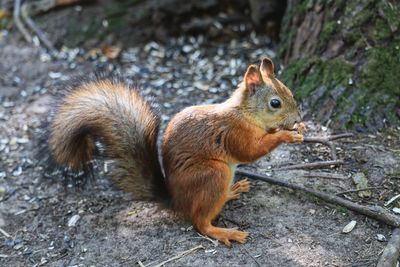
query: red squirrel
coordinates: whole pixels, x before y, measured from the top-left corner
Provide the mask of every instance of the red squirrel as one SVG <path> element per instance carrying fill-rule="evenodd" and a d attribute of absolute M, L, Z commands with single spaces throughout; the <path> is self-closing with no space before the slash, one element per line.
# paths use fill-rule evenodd
<path fill-rule="evenodd" d="M 212 222 L 220 212 L 226 202 L 238 198 L 240 193 L 249 191 L 250 187 L 247 179 L 233 183 L 236 164 L 252 162 L 267 154 L 282 143 L 302 142 L 305 127 L 301 120 L 300 112 L 291 91 L 281 82 L 275 78 L 273 62 L 268 58 L 262 58 L 260 66 L 249 65 L 242 82 L 229 98 L 224 103 L 187 107 L 175 115 L 169 123 L 164 133 L 161 148 L 162 166 L 159 160 L 157 145 L 160 123 L 160 116 L 138 92 L 135 88 L 130 88 L 125 84 L 107 79 L 99 79 L 81 84 L 72 89 L 62 100 L 49 126 L 48 146 L 54 162 L 75 171 L 89 171 L 94 157 L 97 143 L 102 143 L 102 156 L 113 161 L 113 166 L 110 176 L 121 189 L 130 192 L 137 198 L 169 203 L 170 208 L 190 220 L 198 232 L 220 241 L 231 247 L 231 241 L 246 243 L 248 232 L 212 226 Z"/>

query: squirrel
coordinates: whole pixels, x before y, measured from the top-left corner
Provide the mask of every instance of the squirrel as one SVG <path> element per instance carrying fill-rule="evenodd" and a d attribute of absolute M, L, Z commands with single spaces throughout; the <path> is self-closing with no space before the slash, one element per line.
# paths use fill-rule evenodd
<path fill-rule="evenodd" d="M 248 67 L 242 82 L 229 98 L 223 103 L 187 107 L 175 115 L 168 124 L 162 139 L 160 161 L 157 143 L 160 125 L 160 113 L 152 107 L 151 103 L 141 96 L 136 88 L 132 88 L 123 83 L 107 79 L 98 79 L 80 84 L 71 90 L 62 100 L 49 125 L 48 147 L 53 160 L 61 166 L 65 166 L 74 171 L 86 172 L 90 170 L 92 161 L 96 154 L 96 146 L 101 143 L 102 156 L 114 162 L 110 177 L 123 190 L 132 193 L 136 198 L 164 202 L 174 211 L 191 221 L 197 231 L 202 234 L 218 240 L 230 247 L 232 241 L 245 243 L 249 233 L 237 230 L 216 227 L 211 224 L 227 201 L 238 199 L 240 194 L 249 191 L 251 184 L 245 179 L 232 184 L 237 164 L 250 163 L 267 154 L 282 143 L 302 142 L 305 127 L 292 92 L 275 77 L 272 59 L 264 57 L 259 66 L 253 64 Z"/>

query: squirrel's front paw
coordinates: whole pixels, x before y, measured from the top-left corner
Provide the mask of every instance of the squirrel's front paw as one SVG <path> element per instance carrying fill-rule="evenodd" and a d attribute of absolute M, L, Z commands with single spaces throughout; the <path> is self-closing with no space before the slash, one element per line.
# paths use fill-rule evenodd
<path fill-rule="evenodd" d="M 297 127 L 297 131 L 298 133 L 302 134 L 307 131 L 307 129 L 304 123 L 303 122 L 299 122 L 301 123 L 298 123 Z"/>
<path fill-rule="evenodd" d="M 283 141 L 287 143 L 292 143 L 303 142 L 304 140 L 304 136 L 296 131 L 282 131 L 282 133 Z"/>

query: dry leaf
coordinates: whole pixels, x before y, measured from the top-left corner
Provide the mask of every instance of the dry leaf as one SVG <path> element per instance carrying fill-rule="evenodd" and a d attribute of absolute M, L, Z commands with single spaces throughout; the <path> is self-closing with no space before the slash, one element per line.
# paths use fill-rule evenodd
<path fill-rule="evenodd" d="M 344 233 L 349 233 L 353 230 L 356 225 L 357 222 L 353 220 L 345 226 L 342 231 Z"/>
<path fill-rule="evenodd" d="M 355 173 L 352 178 L 354 183 L 356 184 L 356 189 L 358 190 L 363 189 L 368 187 L 368 180 L 364 173 L 360 172 L 359 173 Z M 370 190 L 366 190 L 358 192 L 358 196 L 363 198 L 367 198 L 371 197 L 372 193 Z"/>
<path fill-rule="evenodd" d="M 116 59 L 119 55 L 122 49 L 120 46 L 105 46 L 107 47 L 103 47 L 102 50 L 103 55 L 109 59 Z"/>

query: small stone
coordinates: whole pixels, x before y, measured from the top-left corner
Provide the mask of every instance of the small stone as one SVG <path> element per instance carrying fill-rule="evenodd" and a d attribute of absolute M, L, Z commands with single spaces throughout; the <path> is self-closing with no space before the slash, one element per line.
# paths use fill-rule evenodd
<path fill-rule="evenodd" d="M 51 79 L 58 79 L 62 77 L 62 73 L 58 72 L 49 72 L 48 75 Z"/>
<path fill-rule="evenodd" d="M 385 242 L 386 241 L 386 237 L 385 236 L 381 234 L 377 234 L 377 240 L 381 242 Z"/>
<path fill-rule="evenodd" d="M 353 230 L 357 223 L 357 222 L 353 220 L 345 226 L 342 231 L 344 233 L 349 233 Z"/>

